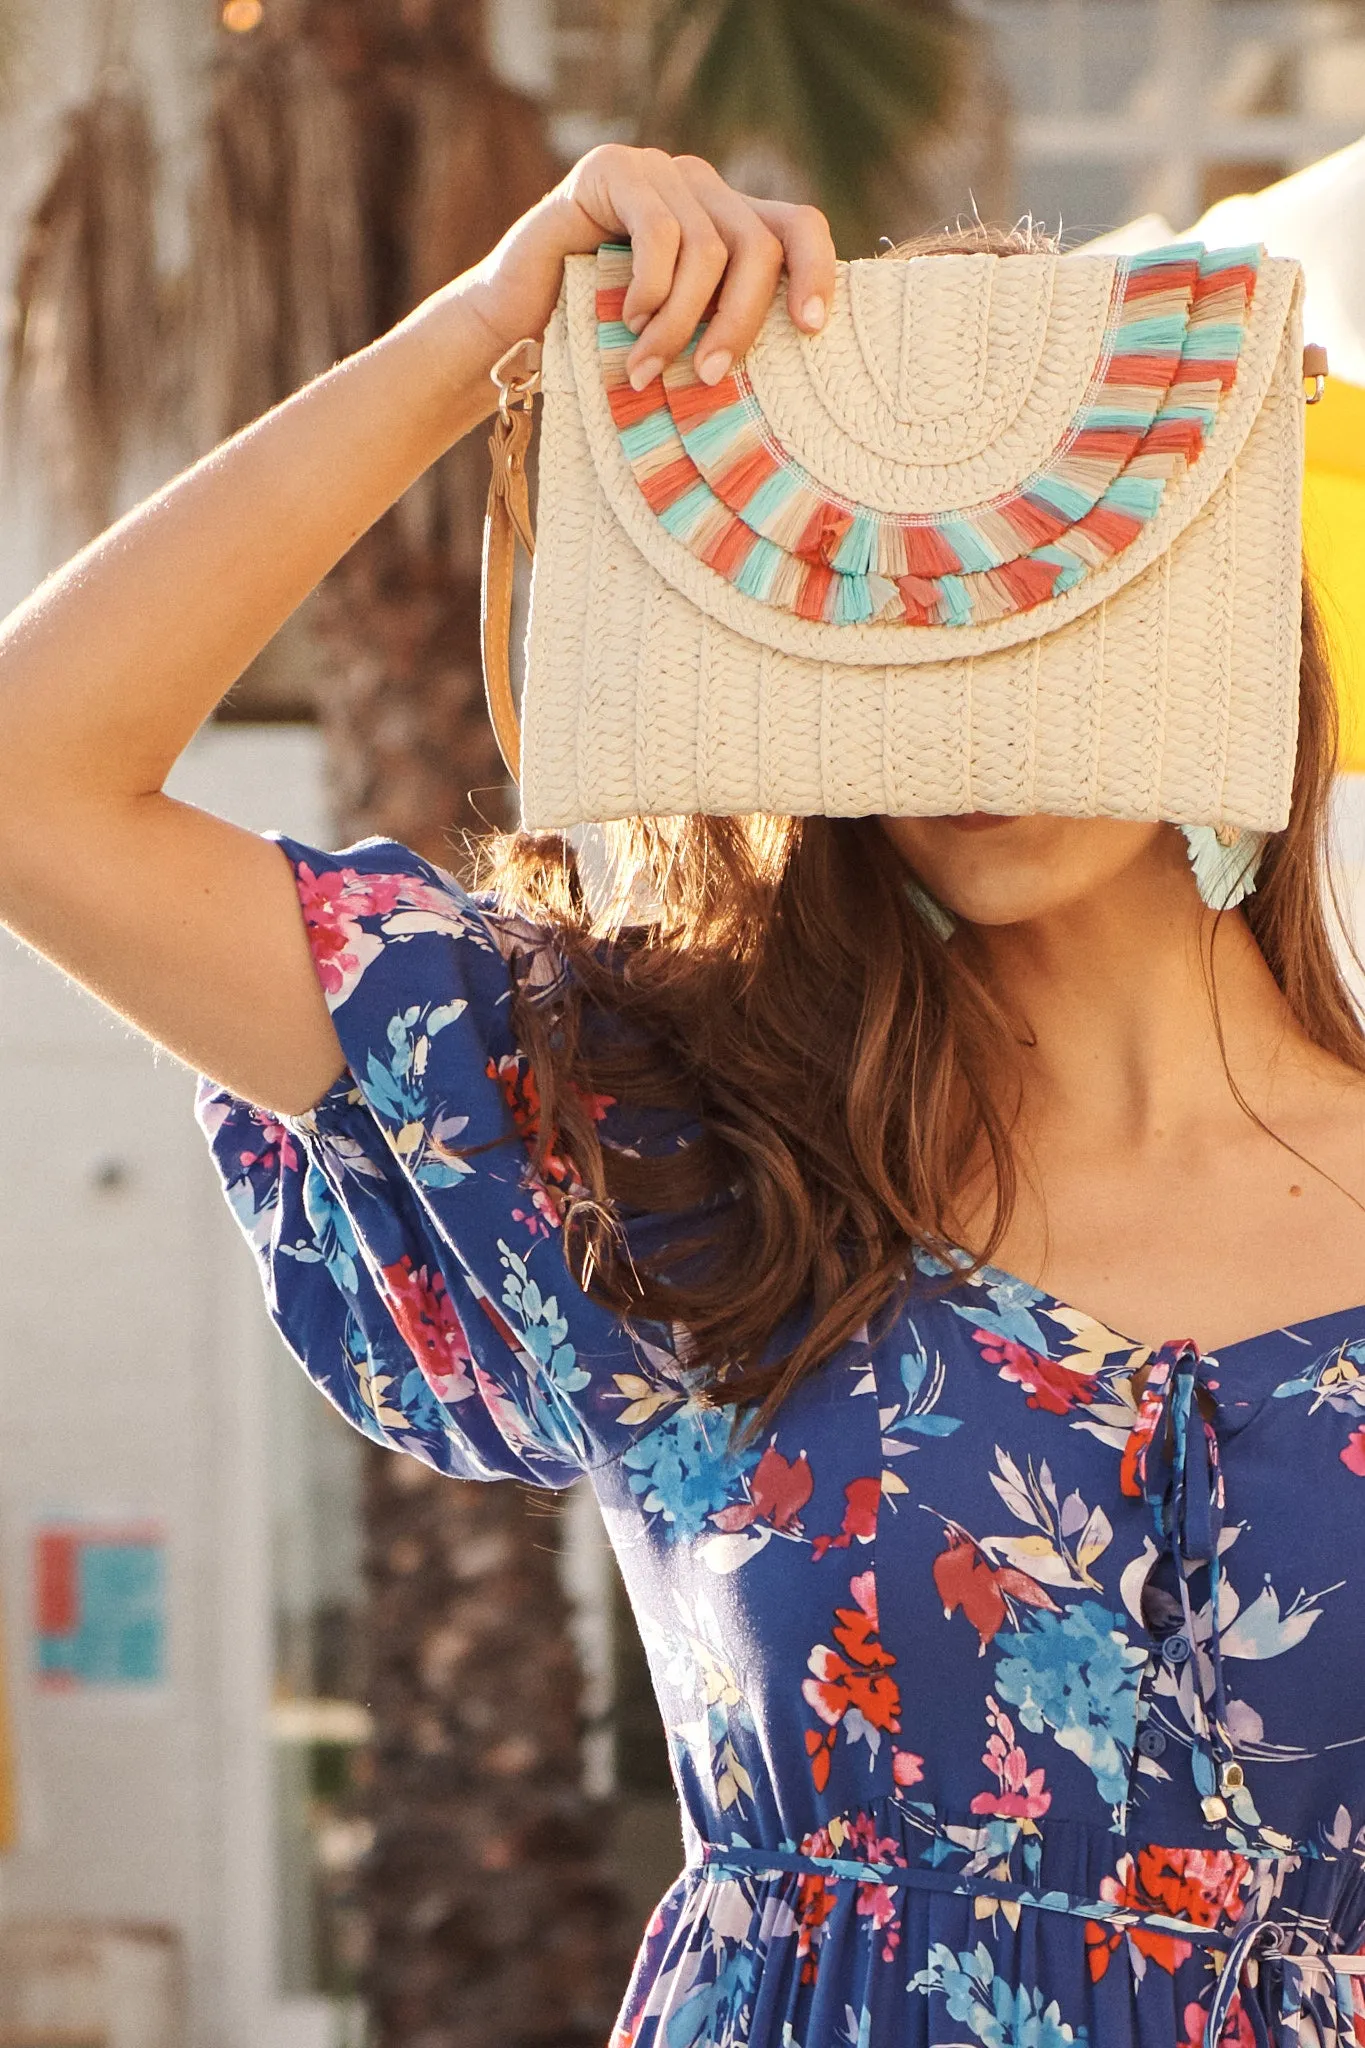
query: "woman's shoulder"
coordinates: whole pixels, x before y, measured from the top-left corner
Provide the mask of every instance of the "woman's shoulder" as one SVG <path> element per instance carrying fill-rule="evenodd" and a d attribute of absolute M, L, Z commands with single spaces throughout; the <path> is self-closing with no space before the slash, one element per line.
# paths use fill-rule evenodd
<path fill-rule="evenodd" d="M 275 832 L 272 836 L 290 860 L 315 966 L 331 1010 L 348 1002 L 372 968 L 392 950 L 432 937 L 454 944 L 502 975 L 513 969 L 521 986 L 549 988 L 563 980 L 566 961 L 560 935 L 552 925 L 505 906 L 491 889 L 471 889 L 450 873 L 400 842 L 376 835 L 331 853 Z"/>

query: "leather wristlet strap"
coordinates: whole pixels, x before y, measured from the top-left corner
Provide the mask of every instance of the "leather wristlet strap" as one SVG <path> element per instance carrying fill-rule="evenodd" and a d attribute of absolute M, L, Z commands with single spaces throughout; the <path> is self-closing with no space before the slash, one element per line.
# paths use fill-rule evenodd
<path fill-rule="evenodd" d="M 530 558 L 535 552 L 526 473 L 526 459 L 533 424 L 532 399 L 540 387 L 540 342 L 528 337 L 512 345 L 489 372 L 499 391 L 499 408 L 490 437 L 491 471 L 483 534 L 481 589 L 481 649 L 488 710 L 502 756 L 514 782 L 520 775 L 520 723 L 511 681 L 510 638 L 515 550 L 518 539 Z"/>

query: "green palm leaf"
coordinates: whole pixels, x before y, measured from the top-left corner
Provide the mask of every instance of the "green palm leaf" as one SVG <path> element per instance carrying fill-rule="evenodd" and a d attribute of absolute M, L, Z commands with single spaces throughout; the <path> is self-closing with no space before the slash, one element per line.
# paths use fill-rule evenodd
<path fill-rule="evenodd" d="M 968 53 L 967 31 L 949 0 L 670 0 L 656 30 L 654 77 L 661 81 L 644 123 L 650 138 L 721 161 L 746 145 L 765 143 L 793 168 L 828 215 L 840 250 L 862 254 L 885 228 L 888 203 L 912 189 L 915 150 L 950 110 Z"/>

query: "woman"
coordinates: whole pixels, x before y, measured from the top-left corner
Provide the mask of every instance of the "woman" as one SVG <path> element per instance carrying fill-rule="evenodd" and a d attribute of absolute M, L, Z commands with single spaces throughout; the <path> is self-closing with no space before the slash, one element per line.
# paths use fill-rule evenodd
<path fill-rule="evenodd" d="M 635 926 L 587 908 L 560 848 L 523 840 L 493 850 L 495 890 L 473 898 L 402 847 L 372 841 L 339 857 L 254 837 L 161 794 L 174 758 L 242 668 L 362 530 L 489 407 L 491 364 L 550 315 L 564 256 L 624 234 L 633 244 L 631 381 L 640 389 L 685 345 L 719 284 L 698 370 L 710 382 L 750 345 L 784 266 L 792 319 L 818 330 L 835 280 L 828 228 L 813 210 L 744 199 L 700 161 L 614 147 L 594 151 L 470 273 L 132 514 L 22 607 L 0 641 L 0 912 L 16 931 L 206 1076 L 201 1112 L 231 1199 L 264 1264 L 273 1311 L 310 1371 L 359 1427 L 454 1474 L 596 1485 L 649 1647 L 684 1805 L 688 1867 L 649 1924 L 617 2046 L 1147 2043 L 1351 2039 L 1365 1924 L 1365 1728 L 1355 1627 L 1365 1513 L 1365 1041 L 1331 958 L 1319 874 L 1333 748 L 1330 681 L 1307 634 L 1293 812 L 1243 909 L 1208 910 L 1174 825 L 1039 817 L 683 821 L 614 835 Z"/>

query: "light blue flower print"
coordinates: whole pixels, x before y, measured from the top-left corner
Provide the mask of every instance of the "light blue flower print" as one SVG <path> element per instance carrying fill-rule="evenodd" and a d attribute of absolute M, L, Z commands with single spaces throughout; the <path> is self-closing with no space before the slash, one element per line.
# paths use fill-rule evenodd
<path fill-rule="evenodd" d="M 281 1245 L 281 1255 L 303 1262 L 322 1260 L 332 1278 L 343 1294 L 353 1299 L 357 1294 L 359 1282 L 356 1260 L 359 1254 L 358 1242 L 350 1218 L 325 1175 L 314 1163 L 310 1162 L 304 1177 L 302 1194 L 304 1211 L 313 1234 L 313 1242 L 302 1241 L 296 1246 Z"/>
<path fill-rule="evenodd" d="M 655 1424 L 641 1441 L 625 1450 L 621 1462 L 630 1474 L 629 1484 L 649 1513 L 660 1516 L 669 1543 L 688 1542 L 703 1531 L 711 1514 L 740 1496 L 740 1479 L 757 1464 L 760 1453 L 755 1447 L 731 1452 L 732 1418 L 728 1413 L 691 1400 Z"/>
<path fill-rule="evenodd" d="M 325 1381 L 325 1389 L 343 1416 L 372 1442 L 388 1445 L 389 1437 L 379 1415 L 388 1408 L 382 1397 L 385 1386 L 390 1383 L 376 1366 L 361 1324 L 353 1314 L 348 1314 L 338 1360 L 338 1370 Z M 407 1417 L 394 1410 L 391 1418 L 401 1428 L 406 1427 Z"/>
<path fill-rule="evenodd" d="M 1311 1396 L 1311 1411 L 1325 1405 L 1356 1420 L 1365 1412 L 1365 1341 L 1354 1340 L 1335 1347 L 1317 1358 L 1300 1374 L 1280 1382 L 1273 1390 L 1273 1398 L 1280 1400 L 1305 1395 Z"/>
<path fill-rule="evenodd" d="M 550 1442 L 566 1461 L 583 1460 L 590 1454 L 588 1433 L 573 1397 L 590 1384 L 590 1375 L 582 1368 L 555 1295 L 543 1295 L 537 1281 L 531 1277 L 525 1260 L 500 1239 L 497 1244 L 504 1272 L 503 1291 L 498 1308 L 506 1320 L 511 1338 L 539 1369 L 530 1373 L 520 1404 L 528 1413 L 519 1418 L 510 1407 L 504 1410 L 505 1425 L 516 1434 L 531 1425 L 528 1441 Z"/>
<path fill-rule="evenodd" d="M 983 2048 L 1068 2048 L 1087 2040 L 1085 2027 L 1073 2028 L 1062 2019 L 1056 1999 L 1044 2003 L 1042 1991 L 1024 1986 L 1014 1987 L 996 1975 L 991 1955 L 984 1945 L 957 1953 L 941 1942 L 930 1946 L 928 1964 L 910 1980 L 909 1990 L 943 1995 L 951 2019 L 965 2025 Z"/>
<path fill-rule="evenodd" d="M 429 1100 L 428 1077 L 433 1039 L 464 1014 L 467 1005 L 461 999 L 437 1006 L 413 1005 L 391 1017 L 385 1030 L 389 1053 L 385 1062 L 373 1049 L 369 1052 L 365 1077 L 366 1094 L 383 1116 L 397 1126 L 393 1142 L 405 1168 L 422 1187 L 435 1190 L 455 1186 L 473 1174 L 472 1164 L 448 1149 L 468 1125 L 468 1116 L 434 1109 Z"/>
<path fill-rule="evenodd" d="M 579 1365 L 575 1349 L 568 1337 L 568 1327 L 554 1295 L 543 1296 L 537 1282 L 531 1277 L 525 1260 L 500 1239 L 498 1246 L 504 1268 L 502 1305 L 523 1347 L 540 1365 L 545 1380 L 565 1396 L 578 1392 L 590 1384 L 590 1375 Z"/>
<path fill-rule="evenodd" d="M 859 2013 L 855 2014 L 853 2007 L 846 2004 L 844 2023 L 845 2031 L 841 2044 L 841 2048 L 869 2048 L 871 2041 L 871 2010 L 865 2003 Z"/>
<path fill-rule="evenodd" d="M 990 1307 L 979 1307 L 969 1301 L 951 1300 L 952 1312 L 963 1320 L 1003 1338 L 1012 1340 L 1041 1355 L 1050 1356 L 1050 1345 L 1033 1311 L 1052 1298 L 1005 1271 L 987 1266 L 961 1284 L 985 1295 Z M 941 1261 L 917 1252 L 915 1259 L 916 1268 L 928 1278 L 944 1278 L 951 1269 Z"/>
<path fill-rule="evenodd" d="M 1030 1609 L 1010 1649 L 996 1664 L 994 1688 L 1003 1700 L 1018 1708 L 1021 1724 L 1033 1734 L 1049 1729 L 1060 1746 L 1074 1754 L 1093 1772 L 1102 1796 L 1116 1807 L 1125 1799 L 1137 1707 L 1138 1675 L 1146 1661 L 1146 1651 L 1126 1641 L 1120 1616 L 1089 1600 L 1060 1614 Z"/>
<path fill-rule="evenodd" d="M 751 2003 L 757 1979 L 759 1960 L 756 1950 L 740 1948 L 731 1952 L 713 1981 L 694 1988 L 667 2021 L 663 2036 L 669 2048 L 703 2048 L 703 2044 L 744 2040 L 747 2036 L 747 2009 Z"/>
<path fill-rule="evenodd" d="M 961 1428 L 961 1418 L 939 1413 L 938 1404 L 944 1388 L 946 1373 L 941 1357 L 936 1351 L 931 1364 L 928 1352 L 912 1322 L 906 1326 L 915 1347 L 901 1355 L 900 1374 L 905 1395 L 904 1406 L 899 1411 L 883 1410 L 883 1448 L 892 1456 L 916 1447 L 910 1443 L 887 1443 L 886 1438 L 904 1437 L 945 1438 Z"/>

